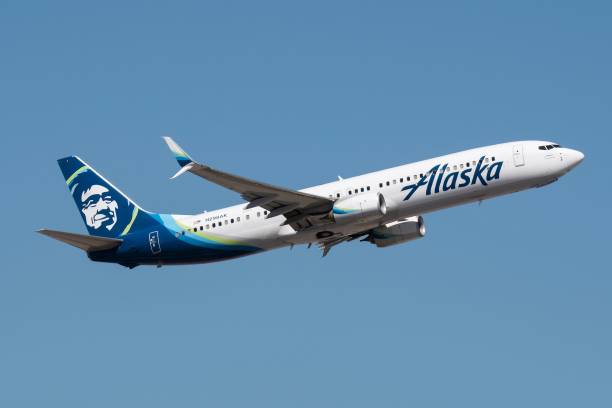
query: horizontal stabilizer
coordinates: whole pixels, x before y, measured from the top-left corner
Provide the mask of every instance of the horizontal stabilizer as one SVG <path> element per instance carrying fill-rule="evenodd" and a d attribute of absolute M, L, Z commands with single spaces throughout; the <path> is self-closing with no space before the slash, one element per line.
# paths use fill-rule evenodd
<path fill-rule="evenodd" d="M 107 250 L 112 249 L 119 246 L 124 241 L 120 239 L 100 237 L 59 231 L 46 229 L 36 231 L 42 234 L 81 249 L 88 252 Z"/>

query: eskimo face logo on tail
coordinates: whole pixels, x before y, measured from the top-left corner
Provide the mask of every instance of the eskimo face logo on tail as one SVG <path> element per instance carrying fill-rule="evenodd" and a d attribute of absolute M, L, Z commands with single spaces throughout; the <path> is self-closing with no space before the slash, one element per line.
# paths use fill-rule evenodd
<path fill-rule="evenodd" d="M 409 200 L 417 191 L 421 187 L 426 186 L 426 196 L 433 194 L 437 194 L 442 191 L 447 191 L 465 187 L 479 183 L 484 186 L 488 186 L 488 183 L 500 178 L 503 161 L 496 162 L 490 165 L 484 163 L 486 157 L 482 155 L 475 168 L 469 167 L 459 172 L 446 172 L 450 168 L 447 164 L 435 166 L 415 184 L 405 186 L 401 191 L 409 191 L 404 201 Z"/>
<path fill-rule="evenodd" d="M 117 224 L 117 211 L 119 206 L 117 202 L 113 197 L 111 192 L 104 186 L 96 184 L 90 187 L 82 192 L 80 198 L 82 206 L 82 212 L 87 226 L 97 230 L 102 227 L 106 228 L 109 232 Z"/>
<path fill-rule="evenodd" d="M 133 216 L 135 210 L 134 206 L 131 202 L 103 180 L 87 168 L 69 181 L 69 186 L 74 199 L 80 211 L 86 225 L 91 234 L 112 237 L 120 236 L 129 224 Z"/>

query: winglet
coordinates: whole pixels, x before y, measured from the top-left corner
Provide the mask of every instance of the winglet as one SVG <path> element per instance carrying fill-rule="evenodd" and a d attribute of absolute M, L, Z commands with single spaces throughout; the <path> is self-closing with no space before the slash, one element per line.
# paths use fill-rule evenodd
<path fill-rule="evenodd" d="M 193 162 L 190 162 L 190 163 L 181 168 L 175 175 L 170 178 L 171 180 L 176 178 L 188 171 L 192 169 L 193 165 Z"/>
<path fill-rule="evenodd" d="M 172 138 L 167 136 L 162 137 L 174 155 L 177 161 L 182 168 L 194 162 L 191 158 Z M 178 173 L 175 177 L 179 175 Z"/>

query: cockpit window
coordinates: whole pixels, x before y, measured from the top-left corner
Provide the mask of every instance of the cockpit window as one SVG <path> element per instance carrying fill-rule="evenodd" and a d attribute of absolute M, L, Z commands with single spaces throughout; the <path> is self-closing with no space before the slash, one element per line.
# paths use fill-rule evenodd
<path fill-rule="evenodd" d="M 558 144 L 552 144 L 550 145 L 542 145 L 537 148 L 540 150 L 550 150 L 555 148 L 559 148 L 562 147 Z"/>

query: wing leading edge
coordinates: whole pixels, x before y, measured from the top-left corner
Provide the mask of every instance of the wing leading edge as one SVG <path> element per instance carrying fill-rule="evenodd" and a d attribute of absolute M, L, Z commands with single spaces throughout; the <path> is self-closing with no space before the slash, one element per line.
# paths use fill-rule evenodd
<path fill-rule="evenodd" d="M 283 215 L 286 219 L 283 225 L 289 225 L 296 230 L 302 230 L 315 225 L 327 224 L 333 222 L 328 216 L 334 202 L 330 199 L 257 181 L 218 170 L 196 162 L 170 137 L 164 137 L 164 140 L 174 155 L 181 168 L 173 178 L 175 178 L 188 171 L 214 183 L 239 193 L 243 199 L 248 202 L 247 208 L 262 207 L 269 211 L 267 218 Z"/>

